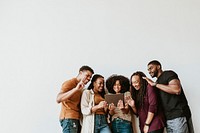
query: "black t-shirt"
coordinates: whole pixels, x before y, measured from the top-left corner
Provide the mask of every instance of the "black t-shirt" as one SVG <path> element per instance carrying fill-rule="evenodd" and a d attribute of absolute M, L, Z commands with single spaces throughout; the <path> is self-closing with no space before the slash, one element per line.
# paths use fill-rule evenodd
<path fill-rule="evenodd" d="M 181 93 L 180 95 L 172 94 L 167 93 L 161 90 L 159 92 L 159 98 L 161 102 L 164 112 L 165 115 L 167 120 L 174 119 L 174 118 L 186 116 L 188 118 L 192 117 L 191 116 L 191 114 L 186 97 L 185 96 L 183 89 L 181 87 Z M 157 80 L 157 83 L 160 84 L 168 85 L 171 80 L 175 79 L 179 79 L 177 74 L 175 72 L 171 71 L 164 71 Z"/>

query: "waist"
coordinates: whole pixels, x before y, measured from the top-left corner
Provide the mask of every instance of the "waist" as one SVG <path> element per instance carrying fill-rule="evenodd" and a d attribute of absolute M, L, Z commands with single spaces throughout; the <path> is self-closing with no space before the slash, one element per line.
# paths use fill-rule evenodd
<path fill-rule="evenodd" d="M 95 118 L 106 118 L 106 115 L 104 114 L 95 114 Z"/>
<path fill-rule="evenodd" d="M 117 121 L 122 122 L 130 123 L 132 122 L 118 117 L 116 119 L 115 117 L 113 121 Z"/>

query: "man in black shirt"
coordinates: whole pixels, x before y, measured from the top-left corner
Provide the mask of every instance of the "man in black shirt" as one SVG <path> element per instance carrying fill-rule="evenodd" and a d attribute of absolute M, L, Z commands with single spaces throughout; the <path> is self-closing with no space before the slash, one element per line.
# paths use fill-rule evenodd
<path fill-rule="evenodd" d="M 158 97 L 163 108 L 165 116 L 167 121 L 166 122 L 167 126 L 166 128 L 168 133 L 194 133 L 193 124 L 192 124 L 190 108 L 189 109 L 188 103 L 183 90 L 179 79 L 177 74 L 173 71 L 169 70 L 167 71 L 163 71 L 160 62 L 156 60 L 154 60 L 148 63 L 148 71 L 152 78 L 156 77 L 158 81 L 154 82 L 146 77 L 144 77 L 150 85 L 154 86 L 159 90 Z"/>

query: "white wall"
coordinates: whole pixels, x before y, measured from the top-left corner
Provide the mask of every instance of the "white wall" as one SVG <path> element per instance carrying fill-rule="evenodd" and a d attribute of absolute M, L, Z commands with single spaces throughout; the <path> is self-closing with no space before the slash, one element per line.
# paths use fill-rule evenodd
<path fill-rule="evenodd" d="M 58 121 L 60 107 L 55 100 L 62 83 L 66 80 L 76 75 L 80 66 L 84 64 L 90 65 L 96 72 L 102 74 L 106 78 L 114 73 L 122 74 L 128 77 L 136 70 L 140 70 L 144 72 L 149 76 L 146 69 L 147 63 L 153 59 L 157 59 L 161 61 L 164 69 L 173 69 L 178 73 L 183 85 L 193 116 L 193 122 L 196 133 L 200 132 L 199 121 L 200 117 L 199 96 L 199 85 L 200 63 L 199 59 L 200 41 L 199 34 L 200 36 L 200 1 L 196 0 L 170 0 L 166 1 L 158 0 L 149 1 L 119 0 L 83 0 L 79 1 L 75 0 L 36 0 L 32 1 L 24 0 L 0 0 L 0 103 L 0 133 L 27 133 L 58 133 L 62 131 Z"/>

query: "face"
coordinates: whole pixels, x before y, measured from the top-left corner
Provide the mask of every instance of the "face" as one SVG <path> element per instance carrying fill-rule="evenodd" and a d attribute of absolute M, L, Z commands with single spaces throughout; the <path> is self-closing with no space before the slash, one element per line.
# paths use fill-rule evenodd
<path fill-rule="evenodd" d="M 104 78 L 97 78 L 97 79 L 93 84 L 94 88 L 94 92 L 102 92 L 104 88 Z"/>
<path fill-rule="evenodd" d="M 158 76 L 158 68 L 159 66 L 151 64 L 149 64 L 148 67 L 148 71 L 151 77 L 153 78 Z"/>
<path fill-rule="evenodd" d="M 81 79 L 84 83 L 85 84 L 86 84 L 90 81 L 92 76 L 92 72 L 88 71 L 90 70 L 84 70 L 86 71 L 82 71 L 80 72 L 82 76 L 81 75 Z"/>
<path fill-rule="evenodd" d="M 140 77 L 138 75 L 134 75 L 133 77 L 132 75 L 131 83 L 132 81 L 132 86 L 137 90 L 139 90 L 141 88 L 141 84 Z"/>
<path fill-rule="evenodd" d="M 117 80 L 114 85 L 113 88 L 113 89 L 116 93 L 120 93 L 121 90 L 121 86 L 119 80 Z"/>

